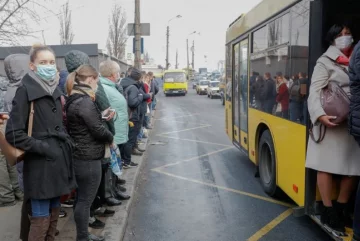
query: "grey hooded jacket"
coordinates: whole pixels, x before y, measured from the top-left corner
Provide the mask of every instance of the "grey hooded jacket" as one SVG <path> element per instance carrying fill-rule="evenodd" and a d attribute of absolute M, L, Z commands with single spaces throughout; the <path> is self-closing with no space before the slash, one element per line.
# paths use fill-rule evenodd
<path fill-rule="evenodd" d="M 12 101 L 15 95 L 17 88 L 21 85 L 21 81 L 23 77 L 27 73 L 29 72 L 29 63 L 30 59 L 29 55 L 25 54 L 14 54 L 7 57 L 6 57 L 4 61 L 5 71 L 9 80 L 6 93 L 4 97 L 4 111 L 9 112 L 11 111 L 12 107 Z"/>
<path fill-rule="evenodd" d="M 7 79 L 8 83 L 6 87 L 6 92 L 7 93 L 3 92 L 3 99 L 0 94 L 0 109 L 7 112 L 11 112 L 13 99 L 18 88 L 22 83 L 22 79 L 29 71 L 29 65 L 30 59 L 29 55 L 23 54 L 13 54 L 6 57 L 4 61 L 5 71 L 7 75 Z M 24 191 L 23 182 L 23 162 L 17 163 L 18 179 L 20 188 Z M 0 82 L 4 83 L 6 82 L 0 79 Z M 0 83 L 0 88 L 4 87 Z"/>

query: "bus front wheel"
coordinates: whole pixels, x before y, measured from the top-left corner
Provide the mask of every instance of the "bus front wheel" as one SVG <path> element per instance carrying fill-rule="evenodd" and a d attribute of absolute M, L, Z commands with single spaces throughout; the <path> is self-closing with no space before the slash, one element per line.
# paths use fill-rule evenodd
<path fill-rule="evenodd" d="M 262 186 L 264 190 L 269 196 L 274 197 L 278 194 L 278 188 L 276 182 L 276 164 L 275 151 L 273 142 L 272 137 L 269 130 L 265 130 L 262 134 L 260 140 L 258 148 L 259 164 L 260 181 Z"/>

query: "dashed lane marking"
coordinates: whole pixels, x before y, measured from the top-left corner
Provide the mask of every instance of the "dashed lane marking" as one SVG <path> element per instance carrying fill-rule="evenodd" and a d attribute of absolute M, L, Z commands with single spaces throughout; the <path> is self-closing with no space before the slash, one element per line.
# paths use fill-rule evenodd
<path fill-rule="evenodd" d="M 259 240 L 268 233 L 279 224 L 292 214 L 292 208 L 288 209 L 284 212 L 282 213 L 266 225 L 249 238 L 247 241 L 257 241 Z"/>
<path fill-rule="evenodd" d="M 230 146 L 216 151 L 211 152 L 201 155 L 197 156 L 187 159 L 179 161 L 172 163 L 167 164 L 162 166 L 151 169 L 151 170 L 155 171 L 160 169 L 172 166 L 179 165 L 177 164 L 188 162 L 193 160 L 197 160 L 203 157 L 212 155 L 223 151 L 235 148 L 235 147 Z"/>
<path fill-rule="evenodd" d="M 162 134 L 158 134 L 157 136 L 159 136 L 167 138 L 176 140 L 187 141 L 199 143 L 209 144 L 223 146 L 228 147 L 232 147 L 234 146 L 218 143 L 209 142 L 197 140 L 187 139 L 182 138 L 172 137 Z"/>
<path fill-rule="evenodd" d="M 156 119 L 154 120 L 167 120 L 180 118 L 185 117 L 189 117 L 197 115 L 200 115 L 200 113 L 195 113 L 187 115 L 173 117 L 169 118 L 167 117 Z"/>
<path fill-rule="evenodd" d="M 292 207 L 294 207 L 290 204 L 276 200 L 258 195 L 238 190 L 221 186 L 214 184 L 201 181 L 194 179 L 184 177 L 176 175 L 157 169 L 153 169 L 151 170 L 168 176 L 187 181 L 212 187 L 231 192 L 250 197 L 268 202 L 291 208 Z M 290 209 L 287 211 L 290 212 L 286 217 L 285 212 L 281 215 L 275 219 L 266 226 L 260 230 L 255 234 L 253 235 L 258 235 L 260 234 L 256 234 L 266 227 L 274 227 L 288 216 L 291 214 L 292 210 Z M 269 230 L 266 232 L 262 232 L 264 236 Z M 258 239 L 256 239 L 250 239 L 250 241 L 254 241 Z M 258 237 L 263 237 L 261 236 L 255 236 Z"/>
<path fill-rule="evenodd" d="M 187 124 L 202 125 L 209 125 L 205 123 L 198 123 L 186 121 L 179 121 L 175 119 L 165 120 L 166 119 L 162 120 L 159 120 L 163 122 L 168 122 L 173 123 L 171 122 L 182 123 Z"/>
<path fill-rule="evenodd" d="M 190 128 L 178 130 L 176 131 L 166 132 L 158 134 L 156 135 L 163 135 L 175 133 L 183 132 L 192 130 L 204 128 L 211 127 L 211 125 L 204 125 L 202 126 L 201 126 Z"/>

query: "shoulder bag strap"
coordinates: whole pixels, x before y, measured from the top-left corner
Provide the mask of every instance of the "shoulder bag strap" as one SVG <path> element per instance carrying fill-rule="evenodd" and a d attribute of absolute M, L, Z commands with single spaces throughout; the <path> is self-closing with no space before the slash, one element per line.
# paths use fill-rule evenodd
<path fill-rule="evenodd" d="M 317 139 L 315 139 L 313 131 L 313 127 L 314 127 L 312 123 L 310 130 L 309 129 L 309 133 L 311 138 L 314 142 L 318 144 L 323 141 L 324 138 L 326 133 L 326 129 L 327 129 L 325 125 L 320 124 L 320 129 L 319 138 Z"/>
<path fill-rule="evenodd" d="M 347 69 L 346 68 L 335 61 L 327 56 L 326 56 L 334 65 L 340 68 L 348 75 L 349 73 Z"/>
<path fill-rule="evenodd" d="M 34 101 L 32 101 L 30 105 L 29 121 L 28 126 L 28 136 L 30 137 L 32 136 L 33 126 L 34 109 Z"/>

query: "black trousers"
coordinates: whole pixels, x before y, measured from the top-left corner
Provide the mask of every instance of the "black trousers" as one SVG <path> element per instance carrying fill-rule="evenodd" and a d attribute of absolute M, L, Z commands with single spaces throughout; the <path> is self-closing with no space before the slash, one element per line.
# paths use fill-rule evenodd
<path fill-rule="evenodd" d="M 125 143 L 118 145 L 118 147 L 120 151 L 122 160 L 124 164 L 130 164 L 131 160 L 131 156 L 133 148 L 135 148 L 137 140 L 137 135 L 139 134 L 138 130 L 138 126 L 141 125 L 140 122 L 133 122 L 134 124 L 134 126 L 129 128 L 128 138 L 129 140 Z"/>
<path fill-rule="evenodd" d="M 90 217 L 93 217 L 95 213 L 95 209 L 96 210 L 101 207 L 106 203 L 106 199 L 112 197 L 112 180 L 112 172 L 108 162 L 107 164 L 102 164 L 102 172 L 100 185 L 97 192 L 96 196 L 91 206 L 90 211 Z"/>
<path fill-rule="evenodd" d="M 137 145 L 137 137 L 139 134 L 142 127 L 142 125 L 144 118 L 145 115 L 144 114 L 140 114 L 139 116 L 139 120 L 137 121 L 133 121 L 134 126 L 129 128 L 128 137 L 129 140 L 126 143 L 118 145 L 119 151 L 120 149 L 121 156 L 123 163 L 128 164 L 131 162 L 131 157 L 132 151 Z"/>
<path fill-rule="evenodd" d="M 88 241 L 88 229 L 90 212 L 90 208 L 97 194 L 98 189 L 101 181 L 101 160 L 91 160 L 87 161 L 81 160 L 75 160 L 74 164 L 75 168 L 75 172 L 76 180 L 78 185 L 77 194 L 77 201 L 76 205 L 74 209 L 74 217 L 76 225 L 77 233 L 77 241 Z"/>

